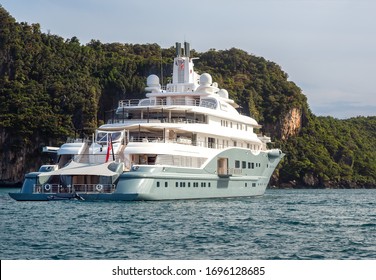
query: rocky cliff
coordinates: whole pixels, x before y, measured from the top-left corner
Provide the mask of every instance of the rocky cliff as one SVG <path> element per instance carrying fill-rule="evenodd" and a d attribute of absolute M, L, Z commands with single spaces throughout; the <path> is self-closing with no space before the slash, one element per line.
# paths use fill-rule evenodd
<path fill-rule="evenodd" d="M 299 108 L 291 108 L 285 116 L 281 119 L 279 135 L 281 140 L 288 140 L 288 138 L 298 135 L 300 133 L 302 126 L 302 110 Z"/>
<path fill-rule="evenodd" d="M 41 163 L 40 156 L 40 151 L 37 142 L 29 142 L 29 144 L 19 145 L 17 144 L 20 139 L 17 139 L 4 129 L 0 127 L 0 153 L 1 157 L 0 164 L 0 185 L 20 185 L 23 179 L 26 172 L 34 171 L 38 168 Z"/>

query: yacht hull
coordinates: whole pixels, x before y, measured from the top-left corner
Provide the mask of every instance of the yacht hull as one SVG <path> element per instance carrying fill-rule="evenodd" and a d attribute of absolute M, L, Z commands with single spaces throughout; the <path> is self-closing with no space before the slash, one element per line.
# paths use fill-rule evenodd
<path fill-rule="evenodd" d="M 232 148 L 219 153 L 205 164 L 205 168 L 196 168 L 156 165 L 138 165 L 125 172 L 121 173 L 111 189 L 99 188 L 94 188 L 84 191 L 79 191 L 73 184 L 69 193 L 59 192 L 60 188 L 37 188 L 30 183 L 25 182 L 20 193 L 9 193 L 12 198 L 19 201 L 43 201 L 66 200 L 99 201 L 119 201 L 197 199 L 222 198 L 243 197 L 262 196 L 267 188 L 270 178 L 275 168 L 283 156 L 283 152 L 251 154 L 244 149 Z M 244 168 L 227 168 L 223 170 L 220 161 L 225 158 L 229 161 L 239 161 Z M 39 174 L 31 174 L 27 176 L 32 183 Z M 51 190 L 58 190 L 56 193 Z"/>

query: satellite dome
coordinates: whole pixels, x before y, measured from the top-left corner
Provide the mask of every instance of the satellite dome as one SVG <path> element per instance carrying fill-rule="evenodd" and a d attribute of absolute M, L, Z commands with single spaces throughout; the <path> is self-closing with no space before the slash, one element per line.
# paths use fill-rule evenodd
<path fill-rule="evenodd" d="M 227 90 L 225 89 L 221 89 L 218 93 L 218 94 L 220 97 L 228 99 L 229 98 L 229 94 Z"/>
<path fill-rule="evenodd" d="M 207 73 L 203 73 L 200 77 L 200 85 L 203 86 L 210 86 L 212 83 L 212 79 L 211 75 Z"/>
<path fill-rule="evenodd" d="M 150 87 L 158 87 L 160 85 L 159 82 L 159 77 L 156 75 L 152 74 L 147 77 L 147 86 Z"/>

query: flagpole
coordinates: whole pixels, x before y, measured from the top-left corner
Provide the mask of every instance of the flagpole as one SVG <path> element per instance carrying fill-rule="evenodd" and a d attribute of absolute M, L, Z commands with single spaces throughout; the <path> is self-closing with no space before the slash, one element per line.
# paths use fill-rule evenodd
<path fill-rule="evenodd" d="M 110 150 L 111 146 L 110 138 L 108 137 L 110 137 L 108 134 L 107 139 L 107 146 L 106 157 L 105 162 L 108 162 L 110 154 Z"/>
<path fill-rule="evenodd" d="M 112 153 L 113 161 L 115 161 L 115 158 L 113 145 L 111 133 L 110 135 L 109 133 L 111 146 Z"/>

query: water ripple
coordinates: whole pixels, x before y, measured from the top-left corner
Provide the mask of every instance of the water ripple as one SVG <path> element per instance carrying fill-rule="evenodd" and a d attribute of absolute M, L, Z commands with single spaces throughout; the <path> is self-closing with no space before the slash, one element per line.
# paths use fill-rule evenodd
<path fill-rule="evenodd" d="M 345 259 L 376 259 L 376 229 L 375 198 L 376 190 L 267 190 L 265 196 L 256 198 L 147 202 L 83 202 L 79 201 L 29 202 L 16 202 L 10 199 L 5 190 L 0 190 L 1 235 L 0 252 L 1 259 L 187 259 Z"/>

